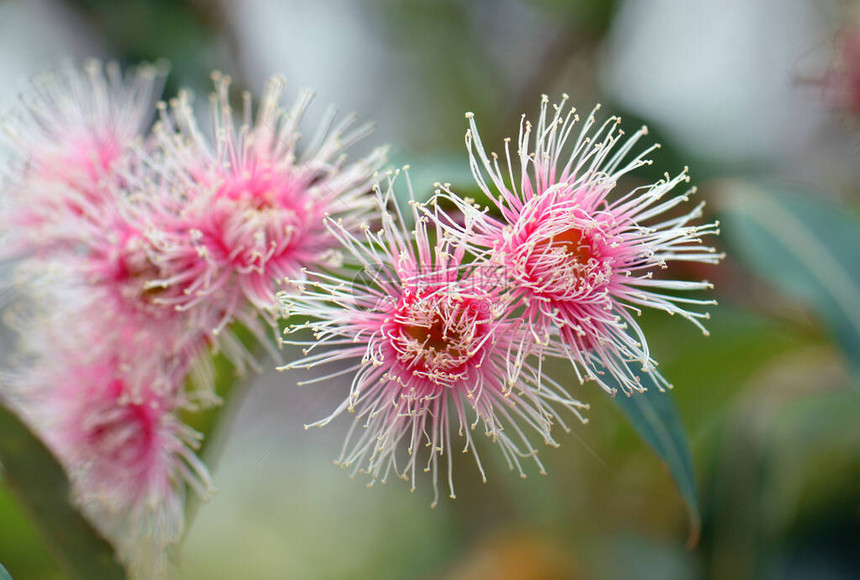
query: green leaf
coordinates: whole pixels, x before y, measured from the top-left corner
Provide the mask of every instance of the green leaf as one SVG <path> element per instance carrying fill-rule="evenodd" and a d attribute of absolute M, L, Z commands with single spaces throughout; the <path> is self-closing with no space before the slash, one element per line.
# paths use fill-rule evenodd
<path fill-rule="evenodd" d="M 728 194 L 723 210 L 724 234 L 734 253 L 756 274 L 766 279 L 786 294 L 807 304 L 813 309 L 844 351 L 855 372 L 860 380 L 860 220 L 847 209 L 832 204 L 812 193 L 789 193 L 767 184 L 739 184 Z"/>
<path fill-rule="evenodd" d="M 638 433 L 666 463 L 671 474 L 686 503 L 690 522 L 690 533 L 688 542 L 691 547 L 697 544 L 701 529 L 701 518 L 699 510 L 698 491 L 691 456 L 684 430 L 672 396 L 669 392 L 661 392 L 656 384 L 645 373 L 638 373 L 643 386 L 647 388 L 647 392 L 635 394 L 629 397 L 622 394 L 616 395 L 613 400 L 625 415 Z"/>
<path fill-rule="evenodd" d="M 70 502 L 69 485 L 62 468 L 50 452 L 13 413 L 0 407 L 0 460 L 2 464 L 2 483 L 12 490 L 32 519 L 59 564 L 70 578 L 84 580 L 96 578 L 108 580 L 126 578 L 124 570 L 116 561 L 112 547 L 96 532 Z"/>
<path fill-rule="evenodd" d="M 12 580 L 11 576 L 2 564 L 0 564 L 0 580 Z"/>

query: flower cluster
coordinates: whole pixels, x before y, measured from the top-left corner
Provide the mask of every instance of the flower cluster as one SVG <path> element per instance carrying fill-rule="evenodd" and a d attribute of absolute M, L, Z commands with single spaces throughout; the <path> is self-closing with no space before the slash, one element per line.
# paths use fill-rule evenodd
<path fill-rule="evenodd" d="M 163 573 L 165 553 L 181 538 L 186 488 L 205 498 L 212 492 L 209 475 L 195 453 L 200 437 L 179 417 L 220 402 L 214 390 L 212 352 L 223 352 L 239 370 L 259 365 L 248 346 L 230 330 L 241 325 L 278 357 L 271 340 L 280 309 L 276 294 L 285 281 L 301 278 L 305 269 L 338 268 L 339 240 L 322 224 L 325 215 L 341 218 L 345 229 L 355 229 L 372 206 L 369 191 L 373 175 L 385 160 L 382 148 L 355 162 L 347 162 L 344 150 L 370 130 L 331 111 L 311 141 L 299 140 L 299 125 L 312 97 L 304 92 L 292 108 L 283 107 L 284 81 L 276 78 L 267 83 L 255 112 L 246 93 L 238 121 L 230 104 L 230 79 L 214 73 L 213 127 L 198 127 L 187 92 L 167 103 L 157 103 L 165 74 L 164 67 L 145 65 L 123 76 L 117 65 L 88 62 L 82 71 L 71 65 L 35 81 L 18 106 L 3 119 L 3 134 L 12 158 L 0 181 L 0 259 L 16 262 L 19 299 L 11 317 L 21 337 L 20 363 L 4 382 L 2 395 L 46 442 L 69 473 L 75 499 L 128 565 L 142 575 Z"/>
<path fill-rule="evenodd" d="M 686 171 L 631 190 L 621 180 L 645 163 L 656 145 L 635 152 L 645 127 L 625 138 L 617 117 L 598 123 L 595 109 L 582 124 L 576 110 L 543 99 L 536 127 L 523 117 L 515 153 L 506 139 L 503 158 L 485 149 L 471 113 L 465 141 L 480 203 L 440 185 L 428 203 L 417 202 L 407 173 L 408 212 L 397 204 L 398 171 L 378 179 L 384 148 L 349 163 L 344 151 L 370 130 L 331 110 L 312 139 L 300 141 L 299 126 L 312 97 L 303 92 L 291 108 L 283 108 L 284 80 L 267 82 L 254 112 L 251 94 L 243 94 L 241 111 L 233 111 L 229 77 L 213 73 L 212 127 L 199 127 L 189 93 L 158 103 L 165 70 L 147 65 L 123 75 L 116 66 L 90 62 L 81 71 L 70 65 L 40 80 L 1 125 L 12 160 L 0 177 L 0 260 L 16 260 L 19 299 L 8 313 L 22 340 L 17 369 L 5 377 L 0 395 L 42 437 L 67 470 L 76 502 L 138 576 L 163 575 L 167 554 L 182 536 L 185 493 L 208 497 L 213 485 L 196 451 L 202 437 L 181 420 L 187 414 L 218 403 L 211 355 L 221 351 L 239 371 L 260 365 L 233 328 L 242 327 L 278 360 L 278 319 L 288 315 L 304 355 L 280 368 L 336 367 L 316 382 L 351 375 L 343 401 L 315 426 L 322 427 L 346 411 L 356 416 L 338 463 L 382 482 L 395 475 L 417 485 L 419 469 L 431 473 L 436 504 L 443 478 L 453 498 L 453 450 L 470 452 L 486 480 L 474 434 L 479 427 L 498 447 L 510 467 L 525 476 L 524 463 L 532 461 L 544 472 L 533 438 L 557 446 L 553 430 L 573 418 L 584 423 L 587 406 L 545 370 L 549 359 L 570 361 L 580 382 L 594 381 L 612 395 L 634 396 L 651 385 L 662 390 L 670 385 L 659 373 L 636 317 L 646 307 L 682 316 L 700 328 L 710 301 L 697 295 L 711 284 L 670 279 L 662 271 L 679 262 L 715 263 L 722 257 L 700 239 L 718 232 L 716 222 L 697 226 L 704 204 L 682 209 L 692 193 Z"/>
<path fill-rule="evenodd" d="M 403 214 L 392 215 L 386 208 L 393 203 L 394 176 L 389 177 L 387 190 L 376 189 L 381 228 L 377 233 L 367 227 L 361 240 L 336 220 L 328 224 L 365 268 L 350 282 L 318 273 L 302 284 L 302 294 L 284 293 L 282 297 L 289 314 L 310 317 L 312 321 L 291 326 L 293 333 L 309 327 L 316 338 L 301 358 L 282 368 L 312 367 L 318 364 L 347 361 L 349 371 L 356 371 L 347 399 L 327 418 L 314 424 L 321 427 L 345 410 L 357 414 L 339 463 L 355 472 L 363 470 L 384 482 L 392 472 L 416 484 L 416 468 L 431 472 L 437 498 L 440 457 L 446 456 L 450 496 L 455 497 L 451 469 L 454 429 L 464 437 L 465 451 L 472 450 L 482 476 L 484 472 L 470 432 L 481 423 L 486 434 L 498 442 L 509 465 L 524 475 L 519 458 L 532 457 L 543 471 L 535 449 L 518 424 L 527 424 L 539 432 L 546 443 L 554 444 L 550 431 L 553 422 L 565 423 L 552 404 L 570 409 L 583 421 L 580 410 L 587 407 L 569 396 L 561 386 L 542 374 L 532 361 L 523 360 L 530 347 L 523 326 L 511 316 L 513 305 L 503 288 L 487 283 L 483 271 L 465 261 L 464 247 L 443 239 L 436 228 L 428 230 L 429 219 L 411 203 L 414 231 L 407 231 Z M 431 450 L 426 460 L 418 457 L 424 444 Z M 405 460 L 397 457 L 405 446 Z"/>
<path fill-rule="evenodd" d="M 415 483 L 417 465 L 431 472 L 437 498 L 441 464 L 447 464 L 448 487 L 453 498 L 452 451 L 459 446 L 472 452 L 484 476 L 471 431 L 479 426 L 501 449 L 511 468 L 523 473 L 520 458 L 532 458 L 544 472 L 527 431 L 534 431 L 547 444 L 556 445 L 550 430 L 557 424 L 567 430 L 562 411 L 566 409 L 583 422 L 585 406 L 543 370 L 547 358 L 569 359 L 581 383 L 591 379 L 614 396 L 620 388 L 627 397 L 646 390 L 642 376 L 661 391 L 670 385 L 659 373 L 635 317 L 644 306 L 682 316 L 703 330 L 701 308 L 714 302 L 683 293 L 709 289 L 710 283 L 672 280 L 659 275 L 673 262 L 715 263 L 722 257 L 701 242 L 701 236 L 717 233 L 717 224 L 696 225 L 704 204 L 682 212 L 675 211 L 696 189 L 675 190 L 689 181 L 687 172 L 617 194 L 619 179 L 642 165 L 655 146 L 633 153 L 644 128 L 625 140 L 616 117 L 599 124 L 592 112 L 577 135 L 574 130 L 580 116 L 563 102 L 550 108 L 544 96 L 536 128 L 523 118 L 515 156 L 507 139 L 503 166 L 495 153 L 486 153 L 471 113 L 466 139 L 473 176 L 487 203 L 483 206 L 441 184 L 428 204 L 417 204 L 409 186 L 411 214 L 402 214 L 394 201 L 395 173 L 376 189 L 381 230 L 369 228 L 359 237 L 337 219 L 327 219 L 328 226 L 363 269 L 351 280 L 312 273 L 300 291 L 281 295 L 287 312 L 311 320 L 291 325 L 293 333 L 310 329 L 314 339 L 296 341 L 306 346 L 304 357 L 283 367 L 287 369 L 333 363 L 347 366 L 328 376 L 354 372 L 348 396 L 332 414 L 314 425 L 323 426 L 345 411 L 356 414 L 339 464 L 383 482 L 392 474 Z"/>

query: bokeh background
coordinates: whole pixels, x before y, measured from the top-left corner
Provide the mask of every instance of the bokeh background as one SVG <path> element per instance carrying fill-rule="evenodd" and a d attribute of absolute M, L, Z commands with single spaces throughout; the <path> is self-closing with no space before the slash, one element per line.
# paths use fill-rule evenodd
<path fill-rule="evenodd" d="M 410 163 L 418 195 L 428 195 L 435 180 L 451 182 L 465 194 L 471 186 L 463 140 L 466 110 L 475 112 L 486 144 L 516 134 L 520 113 L 535 114 L 542 92 L 557 100 L 563 92 L 583 111 L 602 101 L 606 111 L 621 114 L 629 131 L 647 122 L 651 139 L 663 143 L 653 166 L 623 185 L 634 186 L 689 166 L 712 217 L 726 220 L 718 246 L 728 255 L 721 267 L 685 273 L 714 280 L 720 305 L 713 308 L 707 339 L 683 320 L 647 314 L 642 322 L 668 379 L 692 448 L 704 525 L 696 547 L 688 548 L 689 525 L 683 502 L 666 468 L 596 385 L 570 385 L 577 396 L 591 404 L 590 423 L 560 437 L 562 448 L 542 451 L 550 475 L 519 479 L 486 444 L 489 482 L 483 485 L 468 456 L 455 465 L 458 498 L 430 509 L 432 490 L 427 479 L 413 495 L 398 481 L 370 489 L 332 465 L 349 422 L 346 418 L 322 430 L 304 431 L 303 424 L 324 416 L 343 396 L 343 384 L 333 383 L 296 388 L 297 374 L 266 373 L 233 394 L 206 451 L 219 493 L 213 500 L 195 510 L 179 560 L 179 578 L 493 580 L 632 579 L 860 579 L 860 326 L 860 250 L 856 212 L 860 206 L 860 117 L 842 102 L 837 81 L 852 63 L 840 39 L 860 22 L 857 6 L 841 0 L 329 0 L 113 1 L 105 0 L 0 0 L 0 106 L 10 106 L 34 74 L 51 69 L 63 58 L 101 57 L 127 63 L 165 58 L 173 65 L 166 96 L 185 85 L 201 97 L 208 93 L 212 68 L 229 73 L 238 86 L 258 93 L 269 74 L 284 74 L 292 95 L 309 86 L 319 94 L 307 126 L 332 102 L 377 124 L 376 132 L 355 150 L 392 143 L 392 165 Z M 0 560 L 17 580 L 63 578 L 26 515 L 0 480 Z M 774 223 L 755 213 L 765 197 L 796 218 Z"/>

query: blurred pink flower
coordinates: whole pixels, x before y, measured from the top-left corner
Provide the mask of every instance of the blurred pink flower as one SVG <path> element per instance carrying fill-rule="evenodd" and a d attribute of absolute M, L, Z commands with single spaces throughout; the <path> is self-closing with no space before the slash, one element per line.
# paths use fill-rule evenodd
<path fill-rule="evenodd" d="M 69 292 L 81 290 L 76 310 L 65 310 L 70 318 L 60 324 L 81 325 L 100 340 L 88 348 L 107 349 L 126 364 L 139 365 L 139 352 L 145 352 L 161 366 L 192 372 L 200 403 L 208 405 L 215 401 L 211 364 L 203 355 L 214 341 L 212 330 L 221 319 L 200 311 L 181 312 L 166 300 L 168 293 L 182 291 L 175 286 L 164 289 L 157 281 L 177 274 L 144 234 L 151 221 L 140 218 L 142 204 L 132 201 L 141 194 L 132 188 L 155 178 L 147 162 L 152 148 L 145 144 L 145 132 L 155 112 L 154 100 L 160 91 L 166 67 L 144 65 L 123 76 L 115 62 L 104 67 L 97 61 L 88 61 L 80 71 L 69 63 L 55 73 L 35 80 L 30 95 L 23 97 L 4 127 L 13 150 L 13 162 L 0 196 L 2 230 L 4 238 L 0 255 L 7 257 L 30 257 L 16 265 L 17 279 L 41 286 L 52 284 Z M 242 352 L 231 357 L 240 364 L 246 357 L 243 349 L 224 349 Z M 113 344 L 124 344 L 125 352 L 113 348 Z"/>
<path fill-rule="evenodd" d="M 29 91 L 3 121 L 3 137 L 12 156 L 11 167 L 3 179 L 0 200 L 0 226 L 15 233 L 2 252 L 11 255 L 70 243 L 80 222 L 87 221 L 102 204 L 115 202 L 115 184 L 121 180 L 116 170 L 134 142 L 141 141 L 155 112 L 154 103 L 161 91 L 166 66 L 143 65 L 123 76 L 115 62 L 104 66 L 94 59 L 84 64 L 83 71 L 68 63 L 56 72 L 37 78 Z"/>
<path fill-rule="evenodd" d="M 820 81 L 825 91 L 825 95 L 835 108 L 854 115 L 860 115 L 860 24 L 856 17 L 842 29 L 836 38 L 836 50 L 835 61 Z"/>
<path fill-rule="evenodd" d="M 112 193 L 97 206 L 91 208 L 85 219 L 75 220 L 63 243 L 46 249 L 16 265 L 18 279 L 28 282 L 27 293 L 51 294 L 51 298 L 40 298 L 41 307 L 55 310 L 54 300 L 62 300 L 66 321 L 51 320 L 50 324 L 74 325 L 97 339 L 87 346 L 90 350 L 105 351 L 125 365 L 136 367 L 148 364 L 158 365 L 175 373 L 191 372 L 196 401 L 205 407 L 217 402 L 212 365 L 209 355 L 210 346 L 222 347 L 241 371 L 253 358 L 244 347 L 238 347 L 229 341 L 232 336 L 216 337 L 213 332 L 221 317 L 207 309 L 177 309 L 169 300 L 170 296 L 182 292 L 178 285 L 162 286 L 161 279 L 182 274 L 181 264 L 167 260 L 151 242 L 145 224 L 134 214 L 125 185 L 103 185 Z M 146 179 L 138 170 L 135 178 Z M 261 330 L 251 323 L 248 328 Z"/>
<path fill-rule="evenodd" d="M 194 453 L 200 436 L 180 421 L 175 412 L 186 405 L 181 373 L 166 374 L 163 368 L 150 364 L 128 365 L 106 348 L 99 348 L 102 337 L 88 335 L 86 329 L 63 330 L 57 325 L 35 324 L 31 321 L 29 334 L 24 330 L 25 354 L 32 362 L 10 381 L 5 393 L 22 416 L 48 445 L 66 469 L 71 482 L 73 498 L 89 518 L 114 545 L 125 562 L 133 567 L 159 568 L 166 565 L 166 549 L 179 541 L 183 528 L 186 485 L 204 499 L 212 494 L 212 485 L 206 468 Z M 132 345 L 114 344 L 115 352 L 128 352 Z M 53 316 L 65 319 L 62 309 Z"/>
<path fill-rule="evenodd" d="M 656 370 L 645 337 L 634 317 L 646 306 L 684 317 L 705 331 L 700 321 L 708 314 L 686 308 L 715 303 L 707 300 L 677 296 L 674 292 L 710 289 L 708 282 L 688 282 L 653 276 L 672 262 L 685 261 L 716 263 L 721 256 L 701 243 L 701 236 L 717 233 L 717 224 L 693 225 L 702 214 L 703 203 L 681 215 L 670 211 L 695 192 L 695 187 L 674 195 L 674 188 L 689 181 L 686 169 L 677 176 L 615 195 L 616 184 L 622 176 L 649 162 L 644 159 L 657 145 L 636 154 L 630 153 L 646 131 L 644 127 L 625 140 L 616 117 L 597 125 L 592 112 L 577 136 L 573 129 L 579 118 L 574 109 L 565 111 L 566 97 L 548 113 L 548 99 L 544 96 L 533 140 L 532 124 L 523 118 L 515 157 L 520 167 L 515 170 L 508 138 L 505 142 L 504 167 L 500 167 L 498 155 L 486 153 L 471 113 L 466 138 L 473 175 L 491 203 L 485 209 L 446 190 L 439 197 L 450 200 L 465 215 L 465 226 L 437 210 L 435 214 L 449 238 L 462 239 L 478 257 L 496 265 L 508 280 L 508 290 L 524 307 L 524 319 L 541 353 L 570 359 L 581 381 L 594 380 L 614 395 L 618 383 L 626 394 L 643 389 L 631 363 L 638 363 L 661 389 L 668 384 Z"/>
<path fill-rule="evenodd" d="M 280 311 L 274 294 L 285 280 L 302 276 L 302 268 L 334 267 L 340 262 L 334 237 L 323 226 L 325 215 L 339 216 L 347 227 L 357 231 L 371 204 L 368 194 L 371 178 L 384 161 L 384 149 L 377 149 L 363 159 L 347 164 L 343 150 L 368 133 L 369 125 L 349 129 L 355 120 L 350 116 L 335 123 L 335 111 L 330 111 L 314 138 L 301 153 L 297 152 L 298 126 L 312 97 L 304 92 L 289 112 L 280 108 L 284 81 L 275 77 L 266 84 L 253 125 L 250 95 L 245 93 L 241 124 L 235 124 L 229 101 L 229 78 L 214 74 L 217 91 L 212 99 L 214 143 L 204 136 L 196 124 L 188 95 L 180 95 L 155 131 L 163 155 L 154 161 L 161 178 L 148 198 L 153 235 L 152 240 L 166 260 L 184 265 L 180 274 L 160 280 L 166 289 L 178 284 L 183 288 L 164 301 L 183 309 L 204 302 L 219 309 L 222 316 L 218 331 L 249 307 L 274 325 Z"/>
<path fill-rule="evenodd" d="M 350 282 L 311 272 L 299 295 L 283 294 L 281 298 L 290 315 L 311 317 L 311 322 L 293 325 L 292 332 L 309 328 L 315 336 L 303 358 L 281 368 L 288 369 L 343 362 L 348 366 L 314 382 L 353 372 L 349 395 L 330 416 L 312 425 L 323 426 L 345 411 L 357 414 L 338 463 L 385 482 L 390 473 L 411 481 L 414 490 L 418 468 L 431 472 L 437 502 L 441 462 L 447 462 L 448 488 L 454 498 L 452 459 L 456 446 L 472 452 L 483 477 L 484 472 L 470 431 L 481 423 L 486 434 L 498 443 L 510 467 L 524 474 L 519 458 L 532 457 L 544 472 L 536 452 L 520 422 L 535 430 L 547 444 L 556 445 L 550 432 L 554 422 L 568 429 L 554 406 L 568 408 L 582 421 L 580 410 L 586 408 L 531 364 L 531 338 L 522 328 L 504 297 L 479 271 L 463 264 L 463 247 L 445 241 L 427 226 L 428 219 L 412 204 L 413 231 L 409 232 L 403 215 L 392 216 L 386 208 L 395 204 L 391 177 L 385 194 L 376 191 L 382 229 L 375 233 L 367 228 L 361 241 L 338 220 L 328 220 L 332 231 L 365 268 Z M 426 458 L 420 451 L 427 446 Z"/>

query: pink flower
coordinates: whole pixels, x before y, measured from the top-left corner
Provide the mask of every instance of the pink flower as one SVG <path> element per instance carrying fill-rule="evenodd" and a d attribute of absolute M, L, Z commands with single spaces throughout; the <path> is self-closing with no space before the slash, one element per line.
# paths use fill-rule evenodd
<path fill-rule="evenodd" d="M 180 421 L 176 414 L 186 403 L 182 390 L 182 374 L 161 374 L 157 365 L 149 364 L 128 365 L 101 344 L 100 337 L 89 335 L 80 329 L 62 329 L 57 325 L 33 325 L 31 321 L 29 334 L 25 335 L 26 353 L 32 361 L 13 382 L 13 392 L 9 398 L 24 418 L 45 441 L 66 469 L 72 485 L 73 497 L 87 516 L 115 546 L 123 560 L 131 566 L 164 567 L 166 548 L 178 542 L 182 535 L 186 487 L 205 499 L 213 492 L 207 469 L 193 451 L 198 445 L 199 435 Z M 115 352 L 126 352 L 130 345 L 114 344 Z"/>
<path fill-rule="evenodd" d="M 722 257 L 701 244 L 700 236 L 717 233 L 717 224 L 693 225 L 702 214 L 703 202 L 684 214 L 671 211 L 695 192 L 695 187 L 674 195 L 674 188 L 689 181 L 686 171 L 653 184 L 617 194 L 616 186 L 622 176 L 649 162 L 644 159 L 654 146 L 634 155 L 631 150 L 646 132 L 644 127 L 623 141 L 617 117 L 597 125 L 592 112 L 577 136 L 573 129 L 579 118 L 574 109 L 565 112 L 566 97 L 547 115 L 548 98 L 544 97 L 533 140 L 531 124 L 523 116 L 515 159 L 520 163 L 516 170 L 506 139 L 504 170 L 496 154 L 487 155 L 471 113 L 466 139 L 473 175 L 491 203 L 487 209 L 447 192 L 441 194 L 465 214 L 465 227 L 438 210 L 434 213 L 450 238 L 462 239 L 474 253 L 502 270 L 510 292 L 524 308 L 524 319 L 542 353 L 570 359 L 581 381 L 591 378 L 614 395 L 618 383 L 626 394 L 643 389 L 630 363 L 638 363 L 661 389 L 669 384 L 657 372 L 644 335 L 634 318 L 644 306 L 683 316 L 704 331 L 700 320 L 709 315 L 687 307 L 707 305 L 714 301 L 674 295 L 678 292 L 710 289 L 708 282 L 688 282 L 653 276 L 673 262 L 715 263 Z"/>
<path fill-rule="evenodd" d="M 49 265 L 49 277 L 68 291 L 74 288 L 79 297 L 73 310 L 68 313 L 70 323 L 78 324 L 100 340 L 89 348 L 102 348 L 114 354 L 120 363 L 135 368 L 155 366 L 165 373 L 177 376 L 190 375 L 193 400 L 205 408 L 220 402 L 215 389 L 210 347 L 221 346 L 241 371 L 254 360 L 244 348 L 239 351 L 231 350 L 231 344 L 213 337 L 211 331 L 219 319 L 204 310 L 181 311 L 160 301 L 166 291 L 153 283 L 164 270 L 159 267 L 158 259 L 142 235 L 126 225 L 90 242 L 99 242 L 89 254 L 67 256 Z"/>
<path fill-rule="evenodd" d="M 79 222 L 84 221 L 105 202 L 112 202 L 114 191 L 109 185 L 117 181 L 116 169 L 133 143 L 142 139 L 154 113 L 154 101 L 160 94 L 166 67 L 144 65 L 123 77 L 116 63 L 109 63 L 104 70 L 100 62 L 88 61 L 82 71 L 68 63 L 56 73 L 37 78 L 30 91 L 4 121 L 4 135 L 12 157 L 12 170 L 3 182 L 2 209 L 2 226 L 17 233 L 6 252 L 12 254 L 67 244 L 69 235 L 73 237 Z"/>
<path fill-rule="evenodd" d="M 827 98 L 835 108 L 854 115 L 860 115 L 860 23 L 855 19 L 845 25 L 836 38 L 836 53 L 834 63 L 818 82 L 821 84 Z"/>
<path fill-rule="evenodd" d="M 523 473 L 519 458 L 532 457 L 544 472 L 536 452 L 520 423 L 534 429 L 547 444 L 556 445 L 549 431 L 556 422 L 567 428 L 555 407 L 569 408 L 580 419 L 581 404 L 532 366 L 530 339 L 512 313 L 509 302 L 478 269 L 463 265 L 463 247 L 448 243 L 427 230 L 427 218 L 420 215 L 413 201 L 414 232 L 409 232 L 403 216 L 392 217 L 385 208 L 394 201 L 392 177 L 385 195 L 377 194 L 383 229 L 375 233 L 366 228 L 363 242 L 338 221 L 328 220 L 332 231 L 365 267 L 352 283 L 313 272 L 298 296 L 281 295 L 289 314 L 312 317 L 312 322 L 292 326 L 294 332 L 308 327 L 316 337 L 303 358 L 282 368 L 300 368 L 344 361 L 353 375 L 349 395 L 332 414 L 314 425 L 323 426 L 345 411 L 357 413 L 339 462 L 385 482 L 391 473 L 415 483 L 418 468 L 431 472 L 437 499 L 440 463 L 446 463 L 450 496 L 454 496 L 451 462 L 453 453 L 460 447 L 472 451 L 483 477 L 484 473 L 471 433 L 481 423 L 485 434 L 498 443 L 510 467 Z M 329 380 L 341 372 L 316 380 Z"/>
<path fill-rule="evenodd" d="M 357 161 L 346 165 L 343 150 L 368 132 L 368 126 L 351 129 L 353 117 L 336 122 L 333 110 L 302 153 L 297 152 L 298 125 L 312 96 L 305 92 L 289 112 L 280 108 L 284 82 L 276 77 L 266 84 L 255 122 L 251 124 L 250 96 L 246 95 L 242 124 L 236 125 L 229 102 L 229 78 L 214 74 L 217 91 L 212 100 L 214 144 L 197 127 L 187 95 L 181 94 L 156 130 L 163 157 L 158 160 L 161 179 L 150 196 L 153 240 L 167 260 L 183 264 L 181 273 L 161 280 L 165 288 L 181 284 L 182 290 L 165 301 L 184 309 L 203 302 L 217 306 L 223 316 L 218 330 L 249 308 L 260 312 L 274 326 L 279 313 L 275 292 L 285 280 L 302 276 L 302 268 L 334 267 L 340 262 L 335 239 L 323 226 L 325 215 L 339 216 L 350 229 L 357 229 L 371 204 L 368 194 L 371 178 L 385 158 L 382 148 Z"/>
<path fill-rule="evenodd" d="M 132 361 L 139 351 L 149 352 L 151 359 L 191 369 L 195 363 L 189 362 L 207 349 L 211 329 L 219 320 L 204 320 L 200 313 L 179 312 L 165 301 L 166 295 L 177 288 L 163 289 L 153 281 L 173 274 L 144 233 L 145 222 L 133 221 L 130 184 L 153 179 L 152 171 L 141 161 L 143 136 L 154 113 L 154 100 L 160 91 L 165 67 L 143 66 L 124 77 L 115 63 L 109 63 L 104 71 L 100 62 L 88 61 L 82 71 L 68 64 L 56 73 L 38 79 L 5 126 L 14 152 L 13 171 L 0 196 L 7 239 L 6 255 L 36 252 L 18 265 L 16 272 L 22 280 L 40 280 L 37 284 L 57 284 L 65 288 L 87 286 L 87 299 L 78 301 L 81 311 L 70 314 L 75 324 L 82 324 L 105 344 L 121 340 L 129 349 L 123 356 Z"/>
<path fill-rule="evenodd" d="M 49 295 L 39 299 L 43 308 L 54 309 L 57 294 L 61 292 L 66 321 L 51 320 L 51 324 L 75 325 L 97 340 L 88 345 L 88 349 L 105 350 L 122 364 L 134 367 L 152 364 L 171 374 L 192 373 L 195 400 L 204 407 L 219 401 L 215 393 L 210 346 L 222 346 L 241 371 L 253 359 L 244 347 L 237 348 L 225 337 L 216 339 L 212 332 L 221 319 L 214 312 L 204 309 L 177 309 L 168 299 L 181 291 L 177 285 L 163 287 L 158 280 L 181 273 L 180 264 L 167 260 L 151 242 L 142 225 L 129 217 L 127 193 L 121 186 L 112 186 L 113 195 L 89 213 L 86 220 L 79 221 L 67 243 L 17 264 L 17 272 L 21 278 L 30 282 L 27 292 Z M 262 332 L 258 325 L 248 327 Z"/>

